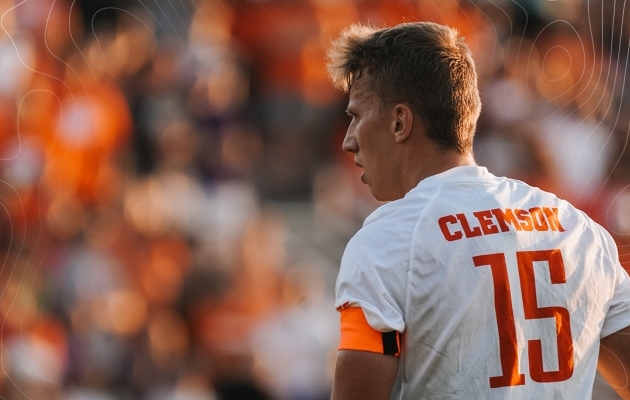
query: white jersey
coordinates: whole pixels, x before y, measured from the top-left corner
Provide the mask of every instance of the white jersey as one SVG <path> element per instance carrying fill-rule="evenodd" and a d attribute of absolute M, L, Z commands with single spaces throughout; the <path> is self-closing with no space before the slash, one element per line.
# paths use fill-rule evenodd
<path fill-rule="evenodd" d="M 630 325 L 630 280 L 618 261 L 617 249 L 610 235 L 581 211 L 551 194 L 517 181 L 492 175 L 483 167 L 458 167 L 424 179 L 402 199 L 385 204 L 367 218 L 362 229 L 351 239 L 344 254 L 337 282 L 336 308 L 361 307 L 369 326 L 380 332 L 397 331 L 403 333 L 398 376 L 391 399 L 590 399 L 596 371 L 600 339 Z"/>

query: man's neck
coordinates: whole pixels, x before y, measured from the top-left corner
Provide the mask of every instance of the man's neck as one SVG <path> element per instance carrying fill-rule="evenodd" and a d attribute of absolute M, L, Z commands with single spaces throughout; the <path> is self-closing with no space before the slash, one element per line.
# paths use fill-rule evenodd
<path fill-rule="evenodd" d="M 403 189 L 405 193 L 417 186 L 420 181 L 430 176 L 438 174 L 459 166 L 477 166 L 472 153 L 462 154 L 455 150 L 428 149 L 415 157 L 408 157 L 405 161 L 403 168 Z"/>

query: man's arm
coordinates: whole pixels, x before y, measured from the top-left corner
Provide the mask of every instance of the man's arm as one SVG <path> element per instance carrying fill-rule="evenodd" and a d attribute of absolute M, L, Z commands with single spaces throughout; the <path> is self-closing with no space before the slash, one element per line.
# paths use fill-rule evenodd
<path fill-rule="evenodd" d="M 388 400 L 397 375 L 399 358 L 395 356 L 355 350 L 340 350 L 337 355 L 333 386 L 332 400 Z"/>
<path fill-rule="evenodd" d="M 602 339 L 600 343 L 598 370 L 600 373 L 610 385 L 623 399 L 630 400 L 630 326 Z"/>

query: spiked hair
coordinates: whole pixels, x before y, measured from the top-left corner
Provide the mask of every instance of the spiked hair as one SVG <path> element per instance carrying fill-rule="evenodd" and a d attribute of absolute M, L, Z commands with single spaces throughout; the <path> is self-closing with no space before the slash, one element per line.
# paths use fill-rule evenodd
<path fill-rule="evenodd" d="M 349 91 L 354 80 L 368 74 L 371 79 L 371 89 L 380 97 L 383 107 L 402 102 L 407 103 L 420 118 L 430 138 L 444 149 L 456 149 L 463 154 L 472 152 L 472 142 L 481 107 L 474 64 L 468 47 L 454 29 L 431 22 L 405 23 L 390 28 L 376 29 L 358 24 L 350 26 L 332 43 L 327 55 L 327 66 L 330 77 L 335 87 L 345 92 Z"/>

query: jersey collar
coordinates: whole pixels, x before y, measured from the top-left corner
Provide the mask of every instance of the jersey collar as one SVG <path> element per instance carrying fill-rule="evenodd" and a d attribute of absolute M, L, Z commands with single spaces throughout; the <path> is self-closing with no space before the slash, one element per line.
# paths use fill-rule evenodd
<path fill-rule="evenodd" d="M 433 186 L 438 186 L 447 183 L 467 182 L 476 181 L 486 181 L 495 176 L 488 172 L 487 167 L 477 166 L 457 166 L 441 173 L 430 176 L 420 181 L 416 187 L 409 191 L 405 197 L 421 189 Z"/>

